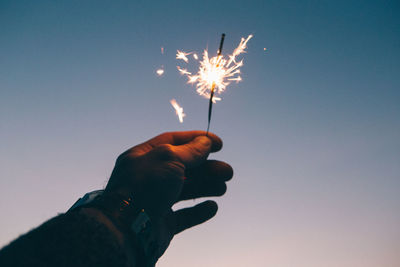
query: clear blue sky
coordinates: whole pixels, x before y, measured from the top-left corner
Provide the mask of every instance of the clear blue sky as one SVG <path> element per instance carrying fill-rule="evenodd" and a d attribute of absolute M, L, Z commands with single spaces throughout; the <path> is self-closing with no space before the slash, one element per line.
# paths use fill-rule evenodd
<path fill-rule="evenodd" d="M 206 129 L 208 101 L 196 95 L 193 88 L 177 73 L 175 55 L 177 49 L 200 52 L 204 47 L 216 52 L 221 32 L 226 33 L 224 52 L 231 52 L 243 35 L 254 34 L 244 58 L 243 82 L 230 86 L 219 103 L 215 105 L 211 130 L 223 137 L 224 149 L 211 157 L 227 161 L 234 167 L 235 175 L 224 198 L 217 200 L 221 209 L 214 220 L 177 236 L 158 266 L 205 266 L 344 267 L 395 267 L 400 261 L 400 26 L 399 1 L 76 1 L 2 1 L 0 5 L 0 212 L 0 245 L 4 245 L 17 236 L 69 207 L 84 193 L 105 186 L 116 158 L 122 151 L 161 132 L 175 130 Z M 182 104 L 187 115 L 183 124 L 179 123 L 169 103 L 172 97 Z M 166 68 L 164 77 L 156 77 L 155 70 L 162 65 Z M 165 49 L 164 56 L 159 52 L 162 45 Z"/>

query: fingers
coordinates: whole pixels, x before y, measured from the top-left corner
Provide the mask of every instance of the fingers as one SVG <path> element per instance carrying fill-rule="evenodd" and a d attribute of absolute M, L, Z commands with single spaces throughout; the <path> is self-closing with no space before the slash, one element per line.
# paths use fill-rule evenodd
<path fill-rule="evenodd" d="M 193 207 L 189 208 L 182 209 L 174 212 L 176 223 L 175 235 L 187 229 L 202 223 L 214 217 L 218 209 L 216 202 L 209 200 L 211 201 L 206 201 L 199 204 Z"/>
<path fill-rule="evenodd" d="M 206 136 L 207 133 L 204 131 L 186 131 L 182 132 L 170 132 L 164 133 L 146 142 L 148 143 L 154 147 L 161 144 L 182 145 L 187 143 L 199 136 Z M 219 151 L 222 147 L 222 140 L 216 135 L 210 132 L 208 134 L 208 138 L 210 138 L 212 142 L 212 147 L 211 151 L 214 152 Z"/>
<path fill-rule="evenodd" d="M 186 170 L 185 175 L 186 179 L 184 181 L 183 187 L 178 201 L 197 198 L 201 197 L 218 196 L 222 196 L 226 191 L 226 184 L 225 182 L 230 180 L 233 175 L 233 171 L 232 167 L 228 164 L 220 161 L 212 160 L 208 160 L 199 166 L 195 168 Z"/>
<path fill-rule="evenodd" d="M 192 199 L 204 197 L 213 197 L 220 196 L 224 195 L 227 189 L 227 186 L 225 182 L 207 182 L 203 183 L 199 186 L 195 186 L 195 183 L 190 183 L 190 181 L 187 185 L 185 182 L 184 190 L 181 191 L 180 198 L 177 200 L 180 201 Z"/>
<path fill-rule="evenodd" d="M 179 160 L 187 167 L 191 167 L 196 166 L 205 161 L 211 151 L 212 143 L 211 139 L 205 136 L 199 136 L 189 142 L 183 145 L 173 146 L 174 153 Z"/>
<path fill-rule="evenodd" d="M 128 153 L 132 153 L 136 156 L 142 155 L 148 152 L 159 145 L 168 144 L 176 146 L 185 144 L 200 136 L 206 136 L 206 131 L 186 131 L 182 132 L 167 132 L 157 136 L 149 140 L 130 149 L 121 155 Z M 210 132 L 208 134 L 208 138 L 210 138 L 212 142 L 211 148 L 211 152 L 219 151 L 222 147 L 222 140 L 216 135 Z"/>
<path fill-rule="evenodd" d="M 208 160 L 200 165 L 196 167 L 189 169 L 185 172 L 186 177 L 191 178 L 188 180 L 199 180 L 204 181 L 204 179 L 210 180 L 214 180 L 229 181 L 233 176 L 233 171 L 232 167 L 228 164 L 222 161 L 214 160 Z"/>
<path fill-rule="evenodd" d="M 194 139 L 188 143 L 181 145 L 176 146 L 169 144 L 163 144 L 156 147 L 146 154 L 146 157 L 167 161 L 177 161 L 183 164 L 187 168 L 199 165 L 206 160 L 211 150 L 212 144 L 212 140 L 205 136 L 199 136 Z"/>

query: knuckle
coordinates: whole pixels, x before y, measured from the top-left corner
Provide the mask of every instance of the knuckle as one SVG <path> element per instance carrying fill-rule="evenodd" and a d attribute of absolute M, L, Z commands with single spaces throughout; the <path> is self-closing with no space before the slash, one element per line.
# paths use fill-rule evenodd
<path fill-rule="evenodd" d="M 176 161 L 171 161 L 167 163 L 168 167 L 168 168 L 172 174 L 173 173 L 175 176 L 179 177 L 183 177 L 185 171 L 185 167 L 183 163 Z"/>
<path fill-rule="evenodd" d="M 124 155 L 120 155 L 117 159 L 116 163 L 115 164 L 115 168 L 120 169 L 132 168 L 132 166 L 137 166 L 138 162 L 140 161 L 140 157 L 130 154 L 126 154 Z"/>
<path fill-rule="evenodd" d="M 174 150 L 172 145 L 168 144 L 162 144 L 164 145 L 159 145 L 156 149 L 158 153 L 161 157 L 162 159 L 167 160 L 174 160 L 176 157 Z"/>
<path fill-rule="evenodd" d="M 158 137 L 159 138 L 164 139 L 170 136 L 171 134 L 171 132 L 165 132 L 161 133 Z"/>
<path fill-rule="evenodd" d="M 179 188 L 183 185 L 185 168 L 184 165 L 179 162 L 173 161 L 168 161 L 170 162 L 166 162 L 160 166 L 159 178 L 161 178 L 160 181 L 163 186 L 163 188 Z"/>
<path fill-rule="evenodd" d="M 124 153 L 122 154 L 121 154 L 117 157 L 115 165 L 119 165 L 125 161 L 126 159 L 126 154 Z"/>
<path fill-rule="evenodd" d="M 197 159 L 201 159 L 207 156 L 208 153 L 205 153 L 204 149 L 201 148 L 197 146 L 190 146 L 190 151 L 193 157 Z"/>

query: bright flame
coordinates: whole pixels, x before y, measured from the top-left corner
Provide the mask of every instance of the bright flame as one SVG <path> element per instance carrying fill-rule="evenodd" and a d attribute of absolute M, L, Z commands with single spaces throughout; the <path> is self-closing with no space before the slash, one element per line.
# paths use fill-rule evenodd
<path fill-rule="evenodd" d="M 188 83 L 195 84 L 197 93 L 202 96 L 209 99 L 211 95 L 211 91 L 215 89 L 215 93 L 220 94 L 225 91 L 226 88 L 232 80 L 238 82 L 242 80 L 240 76 L 240 69 L 243 65 L 243 60 L 237 61 L 236 57 L 244 52 L 247 47 L 247 42 L 254 36 L 250 35 L 246 39 L 242 38 L 237 48 L 233 51 L 232 55 L 228 55 L 226 60 L 222 55 L 209 58 L 208 51 L 204 50 L 202 61 L 199 62 L 200 65 L 197 73 L 193 74 L 186 69 L 177 66 L 179 72 L 188 78 Z M 181 59 L 188 63 L 187 55 L 192 53 L 186 53 L 178 50 L 177 52 L 176 59 Z M 221 98 L 214 96 L 212 100 L 214 103 Z"/>
<path fill-rule="evenodd" d="M 162 76 L 164 74 L 164 70 L 162 69 L 157 69 L 156 72 L 158 76 Z"/>
<path fill-rule="evenodd" d="M 173 99 L 169 101 L 174 108 L 177 116 L 178 116 L 180 123 L 183 123 L 183 118 L 187 115 L 183 113 L 183 108 L 179 106 L 179 104 L 175 101 L 177 100 Z"/>

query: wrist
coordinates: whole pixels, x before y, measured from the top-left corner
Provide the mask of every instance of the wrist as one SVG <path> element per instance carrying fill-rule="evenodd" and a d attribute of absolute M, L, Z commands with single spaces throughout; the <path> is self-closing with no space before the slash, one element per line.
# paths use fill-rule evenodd
<path fill-rule="evenodd" d="M 110 232 L 115 238 L 118 244 L 122 249 L 124 251 L 128 261 L 132 266 L 147 266 L 144 252 L 142 247 L 140 243 L 138 242 L 137 237 L 130 232 L 129 231 L 125 231 L 119 227 L 114 219 L 107 215 L 104 211 L 99 208 L 95 207 L 83 207 L 76 212 L 78 212 L 87 217 L 91 218 L 104 225 Z"/>
<path fill-rule="evenodd" d="M 145 260 L 143 252 L 141 247 L 133 240 L 132 241 L 132 237 L 127 235 L 123 232 L 121 230 L 110 217 L 106 215 L 103 211 L 97 208 L 93 207 L 83 207 L 77 211 L 77 212 L 87 217 L 91 218 L 95 220 L 99 223 L 105 226 L 114 237 L 118 244 L 124 252 L 127 258 L 127 260 L 131 266 L 144 266 Z"/>
<path fill-rule="evenodd" d="M 119 193 L 111 192 L 96 191 L 86 194 L 80 201 L 79 199 L 70 210 L 77 210 L 78 206 L 84 212 L 97 217 L 100 221 L 104 222 L 115 235 L 121 244 L 130 251 L 134 251 L 136 262 L 140 266 L 154 266 L 156 260 L 155 256 L 156 247 L 155 237 L 152 231 L 150 220 L 145 211 L 133 202 L 132 198 Z"/>
<path fill-rule="evenodd" d="M 115 237 L 118 243 L 122 248 L 126 245 L 126 241 L 123 233 L 108 216 L 105 215 L 103 211 L 97 208 L 93 207 L 84 207 L 86 206 L 82 207 L 75 212 L 77 212 L 82 215 L 93 219 L 107 227 L 109 230 Z"/>

